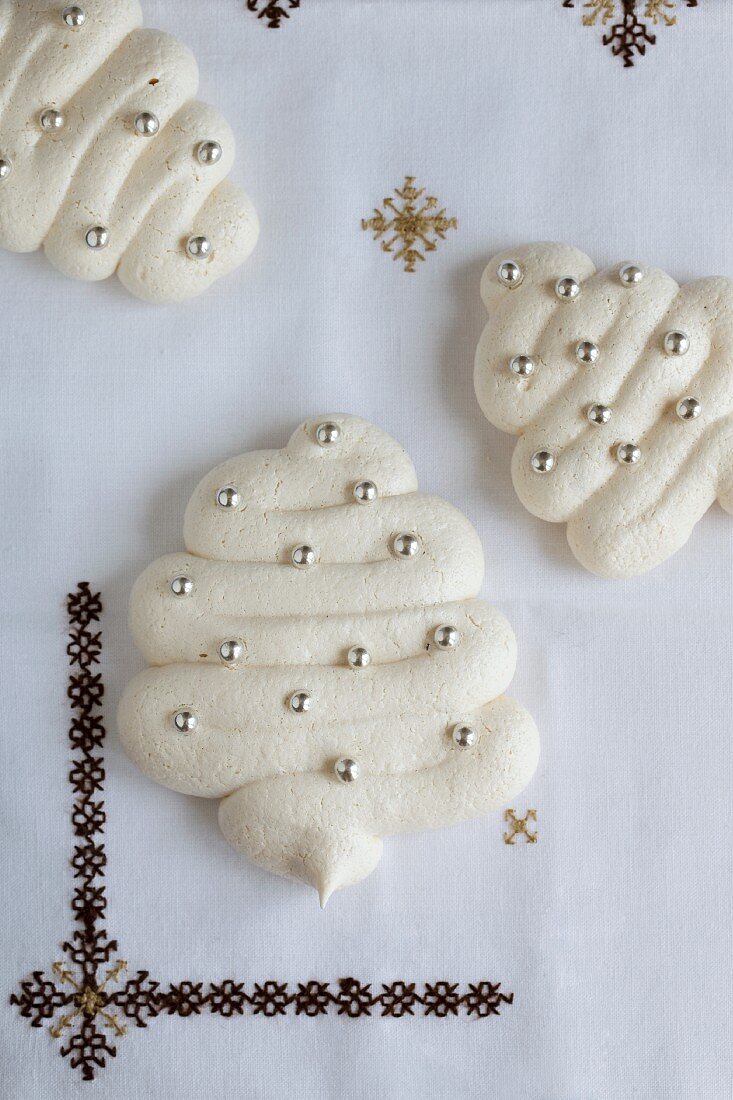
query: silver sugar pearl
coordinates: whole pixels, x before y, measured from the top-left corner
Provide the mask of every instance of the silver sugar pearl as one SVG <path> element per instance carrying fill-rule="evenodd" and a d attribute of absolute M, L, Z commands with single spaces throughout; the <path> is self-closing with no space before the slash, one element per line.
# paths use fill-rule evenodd
<path fill-rule="evenodd" d="M 577 299 L 581 291 L 581 286 L 579 282 L 576 278 L 570 276 L 566 276 L 557 280 L 555 287 L 555 295 L 562 301 L 568 302 Z"/>
<path fill-rule="evenodd" d="M 210 240 L 206 236 L 200 235 L 195 235 L 188 238 L 186 245 L 186 253 L 192 259 L 201 261 L 209 259 L 212 254 L 212 245 Z"/>
<path fill-rule="evenodd" d="M 687 353 L 690 347 L 690 337 L 685 333 L 678 330 L 674 330 L 665 334 L 664 339 L 664 349 L 667 354 L 671 356 L 681 356 Z"/>
<path fill-rule="evenodd" d="M 600 350 L 598 346 L 592 342 L 586 340 L 580 342 L 576 348 L 576 356 L 579 362 L 585 365 L 591 365 L 596 363 L 600 355 Z"/>
<path fill-rule="evenodd" d="M 416 535 L 409 533 L 401 533 L 396 536 L 392 543 L 392 549 L 395 555 L 404 559 L 408 559 L 416 556 L 420 548 L 420 542 Z"/>
<path fill-rule="evenodd" d="M 636 444 L 630 443 L 623 443 L 618 445 L 616 452 L 616 457 L 618 462 L 623 465 L 633 465 L 639 462 L 641 458 L 641 450 Z"/>
<path fill-rule="evenodd" d="M 159 120 L 155 114 L 147 111 L 142 111 L 135 116 L 134 123 L 134 128 L 137 135 L 144 137 L 151 137 L 158 133 L 160 126 Z"/>
<path fill-rule="evenodd" d="M 197 718 L 193 713 L 187 710 L 180 710 L 174 716 L 174 724 L 176 729 L 182 733 L 188 733 L 193 731 L 197 725 Z"/>
<path fill-rule="evenodd" d="M 524 276 L 521 266 L 514 260 L 508 259 L 500 263 L 497 269 L 497 276 L 500 282 L 505 286 L 511 289 L 515 288 L 521 284 Z"/>
<path fill-rule="evenodd" d="M 239 641 L 233 640 L 224 640 L 219 647 L 219 653 L 222 660 L 226 663 L 232 663 L 240 659 L 243 653 L 243 646 Z"/>
<path fill-rule="evenodd" d="M 315 565 L 317 561 L 317 552 L 313 547 L 305 544 L 296 547 L 292 552 L 291 559 L 293 565 L 299 569 L 307 569 Z"/>
<path fill-rule="evenodd" d="M 335 773 L 338 779 L 344 783 L 349 783 L 358 779 L 360 775 L 360 768 L 356 761 L 350 758 L 344 757 L 336 761 L 334 768 Z"/>
<path fill-rule="evenodd" d="M 523 378 L 531 376 L 534 373 L 536 365 L 534 360 L 529 356 L 522 354 L 514 356 L 510 361 L 509 370 L 517 377 Z"/>
<path fill-rule="evenodd" d="M 205 166 L 210 166 L 215 164 L 221 159 L 222 153 L 222 148 L 220 144 L 213 140 L 208 140 L 200 143 L 197 148 L 196 155 L 199 162 Z"/>
<path fill-rule="evenodd" d="M 644 273 L 642 269 L 633 263 L 629 263 L 622 266 L 618 271 L 619 278 L 622 284 L 627 287 L 632 287 L 639 284 L 644 279 Z"/>
<path fill-rule="evenodd" d="M 62 12 L 62 19 L 65 25 L 72 29 L 78 29 L 84 25 L 86 17 L 84 12 L 80 7 L 73 5 L 65 8 Z"/>
<path fill-rule="evenodd" d="M 236 489 L 231 486 L 227 486 L 218 490 L 215 497 L 217 505 L 223 508 L 236 508 L 240 501 L 240 496 Z"/>
<path fill-rule="evenodd" d="M 12 171 L 12 163 L 6 158 L 0 157 L 0 181 L 7 179 L 10 175 Z"/>
<path fill-rule="evenodd" d="M 89 228 L 85 235 L 85 240 L 86 244 L 91 250 L 98 251 L 103 249 L 108 245 L 110 237 L 109 230 L 103 226 L 97 225 Z"/>
<path fill-rule="evenodd" d="M 611 408 L 602 404 L 592 404 L 587 411 L 587 418 L 590 423 L 596 425 L 602 425 L 608 423 L 611 418 L 612 412 Z"/>
<path fill-rule="evenodd" d="M 695 419 L 701 414 L 702 408 L 700 401 L 693 397 L 689 396 L 677 402 L 676 410 L 677 416 L 684 421 L 690 421 Z"/>
<path fill-rule="evenodd" d="M 354 646 L 349 649 L 347 657 L 349 666 L 354 669 L 364 669 L 371 663 L 371 657 L 369 653 L 364 647 L 358 646 Z"/>
<path fill-rule="evenodd" d="M 434 631 L 434 642 L 440 648 L 445 650 L 452 649 L 458 646 L 460 639 L 460 634 L 457 628 L 451 625 L 441 625 Z"/>
<path fill-rule="evenodd" d="M 355 484 L 353 491 L 353 495 L 356 501 L 361 504 L 373 503 L 378 497 L 378 490 L 376 484 L 368 479 Z"/>
<path fill-rule="evenodd" d="M 187 596 L 191 594 L 193 590 L 193 582 L 188 576 L 180 575 L 172 579 L 170 586 L 172 591 L 175 596 L 180 597 Z"/>
<path fill-rule="evenodd" d="M 43 131 L 48 133 L 60 131 L 63 127 L 65 123 L 63 112 L 56 108 L 48 107 L 43 110 L 39 117 L 39 123 Z"/>
<path fill-rule="evenodd" d="M 452 738 L 455 744 L 460 748 L 470 748 L 475 746 L 479 739 L 477 731 L 473 728 L 464 724 L 457 724 L 452 731 Z"/>
<path fill-rule="evenodd" d="M 321 447 L 328 447 L 338 442 L 341 435 L 341 430 L 338 424 L 331 422 L 326 422 L 319 424 L 316 430 L 316 440 Z"/>
<path fill-rule="evenodd" d="M 299 689 L 290 695 L 288 700 L 288 704 L 292 712 L 296 714 L 301 714 L 305 713 L 310 709 L 312 702 L 312 697 L 305 689 Z"/>
<path fill-rule="evenodd" d="M 546 450 L 540 450 L 531 455 L 530 463 L 533 471 L 539 474 L 545 474 L 549 473 L 554 469 L 556 462 L 555 456 L 550 452 Z"/>

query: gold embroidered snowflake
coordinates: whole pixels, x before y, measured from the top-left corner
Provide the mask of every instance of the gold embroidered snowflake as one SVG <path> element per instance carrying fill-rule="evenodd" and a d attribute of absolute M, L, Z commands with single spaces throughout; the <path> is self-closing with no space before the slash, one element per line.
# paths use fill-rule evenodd
<path fill-rule="evenodd" d="M 117 960 L 109 970 L 101 983 L 87 983 L 83 977 L 78 981 L 64 962 L 54 962 L 52 970 L 60 980 L 60 985 L 70 985 L 75 991 L 72 1011 L 61 1016 L 58 1022 L 49 1029 L 54 1038 L 60 1038 L 66 1029 L 71 1028 L 75 1020 L 82 1015 L 91 1021 L 99 1016 L 105 1026 L 119 1036 L 123 1036 L 127 1030 L 125 1025 L 120 1024 L 116 1016 L 107 1011 L 108 999 L 107 987 L 108 983 L 117 981 L 120 976 L 127 968 L 127 963 L 123 960 Z"/>
<path fill-rule="evenodd" d="M 405 272 L 414 273 L 418 262 L 424 262 L 427 253 L 436 251 L 438 240 L 444 240 L 448 230 L 457 228 L 458 223 L 456 217 L 448 217 L 444 208 L 438 209 L 439 201 L 436 197 L 428 195 L 423 199 L 426 189 L 414 187 L 415 177 L 406 176 L 404 186 L 394 189 L 395 198 L 390 195 L 383 200 L 383 209 L 375 208 L 373 216 L 360 222 L 362 229 L 373 231 L 373 240 L 380 240 L 382 250 L 393 254 L 394 260 L 403 260 Z"/>

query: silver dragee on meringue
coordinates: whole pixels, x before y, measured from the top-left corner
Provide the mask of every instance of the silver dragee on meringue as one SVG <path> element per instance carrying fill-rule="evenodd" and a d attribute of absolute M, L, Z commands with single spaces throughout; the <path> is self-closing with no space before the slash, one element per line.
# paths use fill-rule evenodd
<path fill-rule="evenodd" d="M 566 523 L 570 547 L 583 566 L 604 577 L 626 577 L 645 572 L 669 557 L 686 542 L 697 522 L 717 497 L 724 509 L 733 513 L 733 281 L 708 277 L 681 287 L 663 271 L 627 261 L 599 273 L 585 254 L 564 244 L 542 243 L 515 248 L 488 261 L 480 288 L 489 316 L 475 355 L 475 390 L 483 412 L 492 425 L 520 437 L 511 463 L 516 492 L 532 514 L 549 521 Z M 556 286 L 570 270 L 580 289 L 572 305 L 558 299 Z M 523 270 L 521 284 L 508 288 L 497 274 L 508 257 Z M 529 358 L 538 368 L 520 383 L 505 366 L 518 356 Z"/>
<path fill-rule="evenodd" d="M 381 430 L 354 416 L 332 415 L 301 424 L 284 449 L 246 454 L 224 463 L 203 479 L 188 505 L 184 526 L 186 552 L 160 558 L 135 582 L 129 620 L 136 642 L 152 666 L 129 684 L 118 709 L 121 738 L 132 759 L 154 780 L 179 791 L 222 800 L 219 817 L 223 833 L 237 849 L 273 872 L 306 880 L 326 899 L 336 889 L 361 880 L 378 864 L 385 834 L 442 825 L 481 814 L 511 799 L 528 782 L 537 762 L 538 738 L 531 717 L 503 694 L 515 670 L 515 640 L 505 617 L 477 598 L 483 579 L 483 554 L 477 535 L 465 517 L 445 501 L 418 492 L 415 472 L 404 450 Z M 318 547 L 317 563 L 306 569 L 293 568 L 293 548 Z M 380 488 L 368 508 L 354 499 L 353 488 L 367 478 Z M 237 508 L 220 508 L 216 496 L 223 485 L 237 491 Z M 416 538 L 407 557 L 395 554 L 394 541 L 407 533 Z M 196 715 L 193 729 L 172 719 L 183 711 Z M 323 423 L 339 427 L 324 447 Z M 473 736 L 454 739 L 455 728 L 470 728 Z M 180 598 L 181 577 L 192 582 L 185 598 Z M 230 639 L 237 639 L 237 660 L 223 662 L 232 653 Z"/>

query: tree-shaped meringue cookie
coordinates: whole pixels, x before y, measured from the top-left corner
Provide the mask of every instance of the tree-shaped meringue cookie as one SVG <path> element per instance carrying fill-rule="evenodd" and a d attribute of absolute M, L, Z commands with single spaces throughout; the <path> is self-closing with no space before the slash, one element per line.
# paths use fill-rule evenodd
<path fill-rule="evenodd" d="M 102 280 L 115 272 L 131 293 L 152 301 L 174 301 L 195 295 L 242 262 L 254 248 L 258 232 L 257 218 L 249 198 L 226 180 L 234 160 L 234 137 L 227 123 L 211 108 L 193 99 L 198 86 L 197 64 L 188 49 L 169 35 L 143 28 L 138 0 L 85 0 L 70 6 L 37 0 L 3 0 L 0 15 L 0 246 L 23 253 L 43 246 L 50 261 L 69 277 Z"/>
<path fill-rule="evenodd" d="M 248 453 L 224 463 L 200 482 L 184 517 L 187 552 L 158 559 L 135 583 L 129 620 L 137 644 L 153 666 L 130 683 L 119 706 L 119 729 L 128 754 L 155 781 L 186 793 L 220 799 L 222 832 L 235 847 L 266 868 L 313 884 L 324 903 L 334 889 L 362 880 L 380 860 L 382 835 L 446 824 L 481 814 L 510 800 L 530 780 L 538 758 L 538 737 L 531 716 L 503 694 L 515 669 L 515 640 L 504 616 L 476 598 L 484 572 L 479 538 L 465 517 L 444 501 L 418 493 L 414 469 L 406 453 L 384 432 L 354 416 L 336 415 L 303 424 L 283 450 Z"/>
<path fill-rule="evenodd" d="M 725 510 L 733 513 L 733 281 L 708 277 L 681 287 L 662 271 L 628 262 L 598 273 L 586 255 L 566 245 L 541 243 L 495 255 L 483 274 L 481 291 L 489 316 L 475 356 L 475 389 L 484 414 L 497 428 L 520 436 L 513 455 L 512 472 L 516 492 L 529 511 L 546 520 L 566 523 L 569 543 L 578 560 L 591 571 L 610 578 L 640 574 L 668 558 L 687 541 L 696 523 L 717 497 Z"/>

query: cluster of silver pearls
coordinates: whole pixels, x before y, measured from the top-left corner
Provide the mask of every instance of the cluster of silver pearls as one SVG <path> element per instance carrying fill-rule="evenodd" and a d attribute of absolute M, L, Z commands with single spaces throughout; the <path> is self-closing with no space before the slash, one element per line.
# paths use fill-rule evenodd
<path fill-rule="evenodd" d="M 665 353 L 670 356 L 682 356 L 688 352 L 691 342 L 688 334 L 680 330 L 671 330 L 664 335 L 663 346 Z M 637 465 L 642 457 L 641 449 L 636 443 L 624 442 L 615 447 L 615 457 L 619 464 L 627 466 Z M 555 293 L 561 301 L 570 301 L 578 297 L 582 288 L 577 280 L 569 275 L 558 279 L 555 285 Z M 634 263 L 626 263 L 618 269 L 618 278 L 623 286 L 630 288 L 638 285 L 644 278 L 644 270 Z M 530 464 L 534 472 L 541 474 L 550 473 L 555 467 L 557 458 L 548 450 L 540 450 L 531 455 Z M 692 421 L 701 414 L 702 406 L 697 398 L 689 396 L 680 400 L 676 407 L 676 414 L 682 421 Z M 583 340 L 576 347 L 575 352 L 577 360 L 585 365 L 594 365 L 600 357 L 600 347 L 591 341 Z M 612 408 L 600 403 L 594 403 L 586 410 L 587 421 L 596 426 L 606 425 L 611 419 Z M 529 356 L 519 355 L 510 360 L 509 370 L 518 377 L 528 377 L 535 370 L 535 363 Z M 504 282 L 501 265 L 498 272 L 500 281 Z"/>
<path fill-rule="evenodd" d="M 351 783 L 359 778 L 361 769 L 356 761 L 348 757 L 344 757 L 337 760 L 334 766 L 334 770 L 337 778 L 344 783 Z"/>
<path fill-rule="evenodd" d="M 0 182 L 8 178 L 12 171 L 12 163 L 6 158 L 0 156 Z"/>
<path fill-rule="evenodd" d="M 555 287 L 555 295 L 562 301 L 567 302 L 576 300 L 579 296 L 581 291 L 581 286 L 579 282 L 576 278 L 569 276 L 565 276 L 557 280 Z"/>
<path fill-rule="evenodd" d="M 665 353 L 671 356 L 680 356 L 684 355 L 689 351 L 690 345 L 690 338 L 685 332 L 678 330 L 673 330 L 665 334 L 663 344 Z"/>
<path fill-rule="evenodd" d="M 317 426 L 315 434 L 316 440 L 321 447 L 328 447 L 334 445 L 339 441 L 341 434 L 341 430 L 338 424 L 331 422 L 325 422 Z"/>
<path fill-rule="evenodd" d="M 521 378 L 529 377 L 534 373 L 536 366 L 535 361 L 529 356 L 522 354 L 513 357 L 509 363 L 509 369 L 516 377 Z"/>
<path fill-rule="evenodd" d="M 701 414 L 702 408 L 701 402 L 694 397 L 688 396 L 679 401 L 676 407 L 676 413 L 679 418 L 684 421 L 690 421 L 695 419 Z"/>
<path fill-rule="evenodd" d="M 457 628 L 451 625 L 440 625 L 434 632 L 434 642 L 437 647 L 444 650 L 448 650 L 456 648 L 460 641 L 460 634 Z"/>
<path fill-rule="evenodd" d="M 620 443 L 616 449 L 616 458 L 619 464 L 628 466 L 637 464 L 641 458 L 641 450 L 639 446 L 633 443 Z"/>
<path fill-rule="evenodd" d="M 200 235 L 194 235 L 189 237 L 186 243 L 186 252 L 189 258 L 200 261 L 209 259 L 213 252 L 211 241 L 206 236 Z"/>
<path fill-rule="evenodd" d="M 378 496 L 378 489 L 375 483 L 370 480 L 364 480 L 359 482 L 354 486 L 353 495 L 357 503 L 362 504 L 366 504 L 374 502 Z"/>
<path fill-rule="evenodd" d="M 222 153 L 222 148 L 220 144 L 213 140 L 207 140 L 200 143 L 197 148 L 196 153 L 197 158 L 200 164 L 204 166 L 211 166 L 217 163 L 221 159 Z"/>
<path fill-rule="evenodd" d="M 576 350 L 576 356 L 579 362 L 585 365 L 593 365 L 598 361 L 600 354 L 599 346 L 589 340 L 585 340 L 578 343 Z"/>
<path fill-rule="evenodd" d="M 230 664 L 239 660 L 243 653 L 243 646 L 239 641 L 233 640 L 224 640 L 219 647 L 219 653 L 222 660 L 226 663 Z"/>
<path fill-rule="evenodd" d="M 191 711 L 185 710 L 180 710 L 174 716 L 174 725 L 177 730 L 182 733 L 191 733 L 197 726 L 197 718 Z"/>
<path fill-rule="evenodd" d="M 159 120 L 156 115 L 148 111 L 142 111 L 135 116 L 134 123 L 134 129 L 137 135 L 143 137 L 152 137 L 158 133 L 160 126 Z"/>
<path fill-rule="evenodd" d="M 398 557 L 404 559 L 414 558 L 420 550 L 420 542 L 416 535 L 409 533 L 400 533 L 393 539 L 392 546 L 393 553 Z"/>
<path fill-rule="evenodd" d="M 193 582 L 188 576 L 180 575 L 173 578 L 171 582 L 171 590 L 175 596 L 180 597 L 189 596 L 193 590 Z"/>
<path fill-rule="evenodd" d="M 46 107 L 41 113 L 39 117 L 39 123 L 43 131 L 48 133 L 61 131 L 65 123 L 65 118 L 62 111 L 56 108 L 50 107 Z"/>
<path fill-rule="evenodd" d="M 236 508 L 240 501 L 240 496 L 236 489 L 230 486 L 226 486 L 218 490 L 216 494 L 216 502 L 218 506 L 227 509 Z"/>
<path fill-rule="evenodd" d="M 546 450 L 538 450 L 531 457 L 530 462 L 532 470 L 539 474 L 546 474 L 551 472 L 555 468 L 556 462 L 555 456 L 550 452 Z"/>
<path fill-rule="evenodd" d="M 109 230 L 104 226 L 96 225 L 89 228 L 85 235 L 85 242 L 88 248 L 94 251 L 100 251 L 108 246 L 110 237 Z"/>
<path fill-rule="evenodd" d="M 84 11 L 80 7 L 73 5 L 63 9 L 61 16 L 64 24 L 71 29 L 79 29 L 84 25 L 86 18 Z"/>
<path fill-rule="evenodd" d="M 635 264 L 631 263 L 627 263 L 620 268 L 618 273 L 620 281 L 625 287 L 632 287 L 637 285 L 644 279 L 644 273 L 642 269 Z"/>
<path fill-rule="evenodd" d="M 500 263 L 497 269 L 497 276 L 500 282 L 505 286 L 511 289 L 515 288 L 521 284 L 524 276 L 521 266 L 514 260 L 508 259 Z"/>
<path fill-rule="evenodd" d="M 315 565 L 317 561 L 317 553 L 314 547 L 305 544 L 297 546 L 292 552 L 291 557 L 292 564 L 298 569 L 307 569 Z"/>
<path fill-rule="evenodd" d="M 474 728 L 464 724 L 458 724 L 453 727 L 452 734 L 452 738 L 456 746 L 462 749 L 474 747 L 477 743 L 479 738 L 478 732 Z"/>
<path fill-rule="evenodd" d="M 611 420 L 612 410 L 608 406 L 601 404 L 592 404 L 587 411 L 587 418 L 590 423 L 597 426 L 606 424 Z"/>
<path fill-rule="evenodd" d="M 353 669 L 363 669 L 368 667 L 371 662 L 371 657 L 368 651 L 363 646 L 354 646 L 349 649 L 347 656 L 348 665 Z"/>
<path fill-rule="evenodd" d="M 305 689 L 299 689 L 290 695 L 288 700 L 288 704 L 292 712 L 296 714 L 303 714 L 310 710 L 312 702 L 312 697 Z"/>

